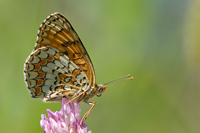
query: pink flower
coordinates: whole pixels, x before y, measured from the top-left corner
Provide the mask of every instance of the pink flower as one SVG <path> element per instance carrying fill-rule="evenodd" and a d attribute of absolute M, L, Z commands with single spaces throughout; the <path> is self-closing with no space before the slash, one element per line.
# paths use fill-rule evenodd
<path fill-rule="evenodd" d="M 62 100 L 62 106 L 61 111 L 52 112 L 51 110 L 47 109 L 47 113 L 49 118 L 47 118 L 45 114 L 43 114 L 41 115 L 42 119 L 41 118 L 40 124 L 42 128 L 44 133 L 92 133 L 92 132 L 87 130 L 87 126 L 84 122 L 83 120 L 82 125 L 82 126 L 79 125 L 81 120 L 80 118 L 80 114 L 81 110 L 80 106 L 78 103 L 72 102 L 72 104 L 65 105 L 68 101 L 64 97 Z"/>

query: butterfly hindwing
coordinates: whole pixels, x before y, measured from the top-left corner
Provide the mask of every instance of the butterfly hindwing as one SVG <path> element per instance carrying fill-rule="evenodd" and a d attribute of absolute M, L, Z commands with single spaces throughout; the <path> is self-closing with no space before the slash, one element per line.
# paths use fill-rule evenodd
<path fill-rule="evenodd" d="M 79 93 L 81 91 L 86 91 L 89 85 L 89 82 L 87 77 L 85 73 L 63 53 L 56 49 L 51 47 L 44 46 L 40 48 L 39 48 L 32 52 L 32 54 L 28 57 L 27 61 L 26 59 L 24 74 L 25 72 L 25 79 L 27 86 L 31 93 L 33 98 L 41 98 L 45 100 L 43 101 L 57 101 L 61 100 L 63 96 L 64 96 L 68 98 L 73 97 L 75 93 Z"/>

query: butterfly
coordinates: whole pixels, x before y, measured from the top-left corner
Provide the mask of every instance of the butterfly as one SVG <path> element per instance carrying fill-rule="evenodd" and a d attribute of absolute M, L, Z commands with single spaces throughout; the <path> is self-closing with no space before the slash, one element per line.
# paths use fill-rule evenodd
<path fill-rule="evenodd" d="M 86 50 L 79 37 L 69 22 L 64 16 L 59 13 L 54 13 L 47 17 L 43 22 L 40 27 L 38 31 L 36 44 L 34 49 L 30 55 L 26 60 L 24 65 L 24 69 L 25 83 L 33 98 L 37 98 L 42 99 L 46 102 L 60 102 L 64 97 L 69 100 L 68 104 L 73 101 L 78 102 L 84 102 L 92 106 L 88 111 L 83 117 L 80 123 L 82 123 L 82 120 L 86 120 L 86 119 L 90 112 L 95 106 L 95 102 L 88 102 L 94 96 L 100 96 L 104 93 L 107 88 L 107 84 L 124 80 L 134 79 L 130 75 L 111 81 L 105 84 L 96 85 L 94 68 L 91 60 Z"/>

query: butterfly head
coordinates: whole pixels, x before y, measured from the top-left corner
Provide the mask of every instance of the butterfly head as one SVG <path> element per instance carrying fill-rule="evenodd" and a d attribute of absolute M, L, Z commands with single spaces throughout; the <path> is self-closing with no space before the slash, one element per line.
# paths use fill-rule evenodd
<path fill-rule="evenodd" d="M 101 84 L 98 86 L 98 88 L 96 96 L 99 97 L 106 91 L 108 85 L 105 86 Z"/>

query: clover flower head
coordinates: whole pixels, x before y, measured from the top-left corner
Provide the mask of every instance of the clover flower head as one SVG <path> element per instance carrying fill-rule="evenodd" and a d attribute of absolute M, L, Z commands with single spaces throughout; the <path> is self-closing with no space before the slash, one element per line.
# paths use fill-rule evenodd
<path fill-rule="evenodd" d="M 81 109 L 79 104 L 74 102 L 70 103 L 72 104 L 67 104 L 68 102 L 65 97 L 62 100 L 62 107 L 60 111 L 52 112 L 51 110 L 47 109 L 47 113 L 49 118 L 47 118 L 45 114 L 43 114 L 41 115 L 42 119 L 41 118 L 40 124 L 42 128 L 44 133 L 92 133 L 92 132 L 87 130 L 87 125 L 83 121 L 80 127 L 80 120 L 81 122 L 80 115 Z"/>

